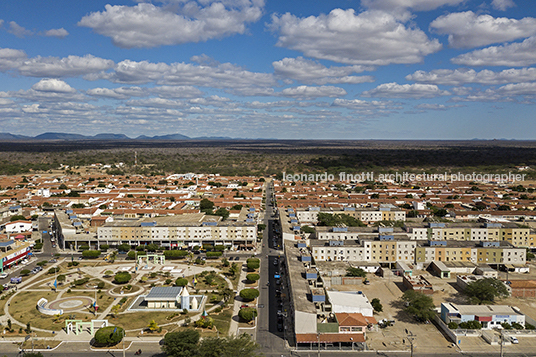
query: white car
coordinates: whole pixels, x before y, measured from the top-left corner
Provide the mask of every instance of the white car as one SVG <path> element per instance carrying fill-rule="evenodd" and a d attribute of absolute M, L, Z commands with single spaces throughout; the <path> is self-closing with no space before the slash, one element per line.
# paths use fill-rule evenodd
<path fill-rule="evenodd" d="M 512 336 L 510 337 L 511 343 L 516 344 L 520 343 L 519 342 L 517 338 Z"/>
<path fill-rule="evenodd" d="M 1 274 L 0 275 L 0 279 L 3 279 L 8 277 L 8 274 L 7 273 L 3 273 Z"/>

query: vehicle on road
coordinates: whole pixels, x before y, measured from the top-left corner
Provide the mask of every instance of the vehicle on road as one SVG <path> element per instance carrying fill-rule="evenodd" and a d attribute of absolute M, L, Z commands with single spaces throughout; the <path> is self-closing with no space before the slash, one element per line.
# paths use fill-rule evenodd
<path fill-rule="evenodd" d="M 18 284 L 22 282 L 22 277 L 13 277 L 15 278 L 11 278 L 10 281 L 13 284 Z"/>
<path fill-rule="evenodd" d="M 516 344 L 520 343 L 519 342 L 517 338 L 513 336 L 511 336 L 510 339 L 511 343 Z"/>
<path fill-rule="evenodd" d="M 3 273 L 1 274 L 0 275 L 0 279 L 3 279 L 8 277 L 8 274 L 7 273 Z"/>

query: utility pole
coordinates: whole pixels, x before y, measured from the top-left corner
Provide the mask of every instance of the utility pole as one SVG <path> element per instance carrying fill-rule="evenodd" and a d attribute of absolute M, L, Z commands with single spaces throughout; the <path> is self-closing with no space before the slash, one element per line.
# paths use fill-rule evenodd
<path fill-rule="evenodd" d="M 504 339 L 503 332 L 504 331 L 500 330 L 500 357 L 503 357 L 503 351 Z"/>
<path fill-rule="evenodd" d="M 413 343 L 416 337 L 412 332 L 405 329 L 405 331 L 407 336 L 408 342 L 409 340 L 411 352 L 410 357 L 413 357 L 414 345 Z"/>

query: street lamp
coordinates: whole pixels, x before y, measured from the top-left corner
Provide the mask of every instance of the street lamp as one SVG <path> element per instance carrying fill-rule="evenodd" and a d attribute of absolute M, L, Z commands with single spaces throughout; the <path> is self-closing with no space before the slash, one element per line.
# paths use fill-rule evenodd
<path fill-rule="evenodd" d="M 410 357 L 413 357 L 414 344 L 413 343 L 416 336 L 412 332 L 405 329 L 405 331 L 407 336 L 408 342 L 409 340 L 411 350 L 410 355 Z"/>

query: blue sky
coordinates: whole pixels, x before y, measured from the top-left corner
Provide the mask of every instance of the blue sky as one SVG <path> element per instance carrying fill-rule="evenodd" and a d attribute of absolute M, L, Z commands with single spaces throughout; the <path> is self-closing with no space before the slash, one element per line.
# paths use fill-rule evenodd
<path fill-rule="evenodd" d="M 249 138 L 312 139 L 535 139 L 536 53 L 536 7 L 533 0 L 294 0 L 290 1 L 240 0 L 66 1 L 21 0 L 0 2 L 0 132 L 29 135 L 53 131 L 87 134 L 122 133 L 131 137 L 179 133 L 190 136 L 221 136 Z"/>

